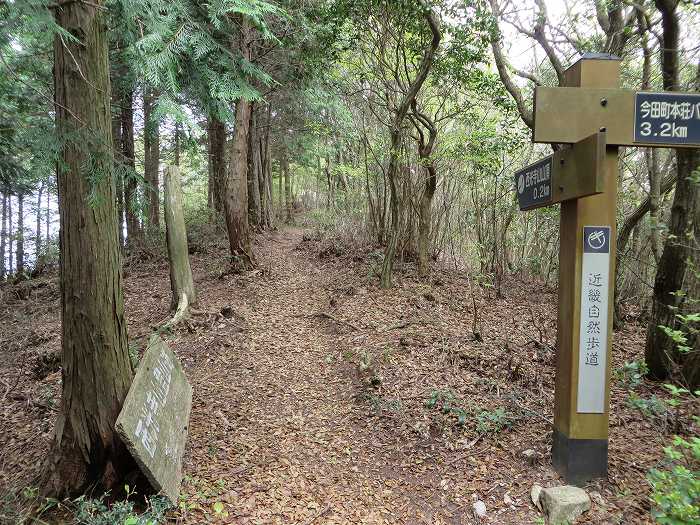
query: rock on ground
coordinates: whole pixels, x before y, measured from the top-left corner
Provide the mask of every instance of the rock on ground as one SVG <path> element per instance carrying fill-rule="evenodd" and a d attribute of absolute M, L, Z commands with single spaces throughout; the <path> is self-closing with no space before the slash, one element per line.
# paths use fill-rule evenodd
<path fill-rule="evenodd" d="M 572 486 L 560 486 L 542 489 L 539 499 L 544 511 L 547 515 L 551 525 L 563 525 L 572 523 L 582 514 L 591 508 L 591 501 L 588 495 L 583 489 Z"/>

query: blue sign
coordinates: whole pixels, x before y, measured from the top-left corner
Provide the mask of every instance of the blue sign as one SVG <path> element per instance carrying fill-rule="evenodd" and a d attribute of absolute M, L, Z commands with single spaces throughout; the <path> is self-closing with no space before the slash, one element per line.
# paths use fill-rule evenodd
<path fill-rule="evenodd" d="M 606 226 L 584 226 L 584 253 L 610 253 L 610 227 Z"/>
<path fill-rule="evenodd" d="M 638 92 L 635 97 L 634 141 L 640 143 L 662 144 L 666 145 L 683 144 L 700 144 L 700 94 L 678 93 L 666 92 L 662 93 Z"/>
<path fill-rule="evenodd" d="M 515 173 L 515 183 L 520 209 L 523 210 L 546 205 L 552 203 L 552 180 L 553 156 L 550 155 L 544 159 L 530 165 Z"/>

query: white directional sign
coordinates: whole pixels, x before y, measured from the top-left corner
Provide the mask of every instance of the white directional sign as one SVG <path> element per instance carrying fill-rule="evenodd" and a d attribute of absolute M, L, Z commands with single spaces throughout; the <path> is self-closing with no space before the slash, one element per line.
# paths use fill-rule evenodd
<path fill-rule="evenodd" d="M 605 384 L 606 373 L 608 310 L 608 301 L 610 282 L 610 226 L 584 226 L 582 264 L 580 329 L 579 341 L 578 396 L 577 413 L 605 413 L 606 386 Z"/>

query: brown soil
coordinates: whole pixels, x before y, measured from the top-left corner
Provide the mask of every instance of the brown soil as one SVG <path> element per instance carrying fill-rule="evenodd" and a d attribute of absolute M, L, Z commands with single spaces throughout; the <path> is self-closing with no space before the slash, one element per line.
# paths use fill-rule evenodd
<path fill-rule="evenodd" d="M 505 524 L 537 523 L 540 514 L 529 501 L 531 484 L 561 484 L 549 461 L 553 396 L 556 293 L 536 282 L 509 282 L 501 299 L 492 290 L 469 283 L 466 274 L 442 269 L 423 282 L 409 271 L 397 277 L 394 290 L 379 290 L 366 257 L 331 254 L 316 242 L 302 240 L 302 230 L 290 229 L 257 239 L 258 270 L 245 275 L 222 275 L 226 259 L 219 247 L 192 256 L 201 312 L 169 339 L 195 390 L 180 509 L 171 516 L 180 523 L 276 523 L 285 524 L 382 523 L 475 524 L 471 506 L 477 497 L 486 503 L 487 517 L 482 523 Z M 58 351 L 60 330 L 58 292 L 55 278 L 32 282 L 28 301 L 6 286 L 0 293 L 0 493 L 19 492 L 34 480 L 47 449 L 60 395 L 60 373 L 45 354 Z M 613 381 L 609 478 L 588 487 L 602 496 L 581 523 L 649 523 L 647 470 L 660 461 L 669 430 L 627 405 L 627 388 Z M 132 261 L 126 268 L 126 304 L 131 340 L 141 351 L 152 328 L 167 319 L 170 296 L 166 261 Z M 614 336 L 614 368 L 642 356 L 643 327 L 632 324 Z M 443 413 L 440 399 L 433 408 L 428 402 L 435 391 L 454 398 L 451 404 L 463 412 Z M 484 412 L 492 413 L 503 410 L 505 429 L 489 428 Z M 637 390 L 641 397 L 666 396 L 659 386 L 644 382 Z M 472 335 L 473 299 L 477 303 L 479 341 Z M 521 454 L 527 448 L 537 452 L 532 466 Z M 223 502 L 225 516 L 215 516 L 213 504 Z"/>

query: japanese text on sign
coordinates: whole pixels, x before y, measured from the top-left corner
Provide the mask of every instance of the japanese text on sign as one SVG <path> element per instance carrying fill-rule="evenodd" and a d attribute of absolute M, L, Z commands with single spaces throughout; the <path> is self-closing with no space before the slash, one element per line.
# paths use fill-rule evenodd
<path fill-rule="evenodd" d="M 145 401 L 141 407 L 140 414 L 136 427 L 135 434 L 136 438 L 140 439 L 143 446 L 152 458 L 155 457 L 158 439 L 160 430 L 157 418 L 158 412 L 161 407 L 165 405 L 170 387 L 174 365 L 169 358 L 165 351 L 161 350 L 150 377 L 150 390 L 146 392 Z"/>
<path fill-rule="evenodd" d="M 520 208 L 525 209 L 551 201 L 552 197 L 551 185 L 552 167 L 552 155 L 515 173 L 515 181 Z"/>
<path fill-rule="evenodd" d="M 700 140 L 700 95 L 684 93 L 658 93 L 638 92 L 635 99 L 635 142 L 666 144 L 673 144 L 696 143 Z"/>
<path fill-rule="evenodd" d="M 610 249 L 610 228 L 606 226 L 585 226 L 583 237 L 584 248 L 582 258 L 581 302 L 579 344 L 578 398 L 577 411 L 581 413 L 605 413 L 605 407 L 607 342 Z"/>

